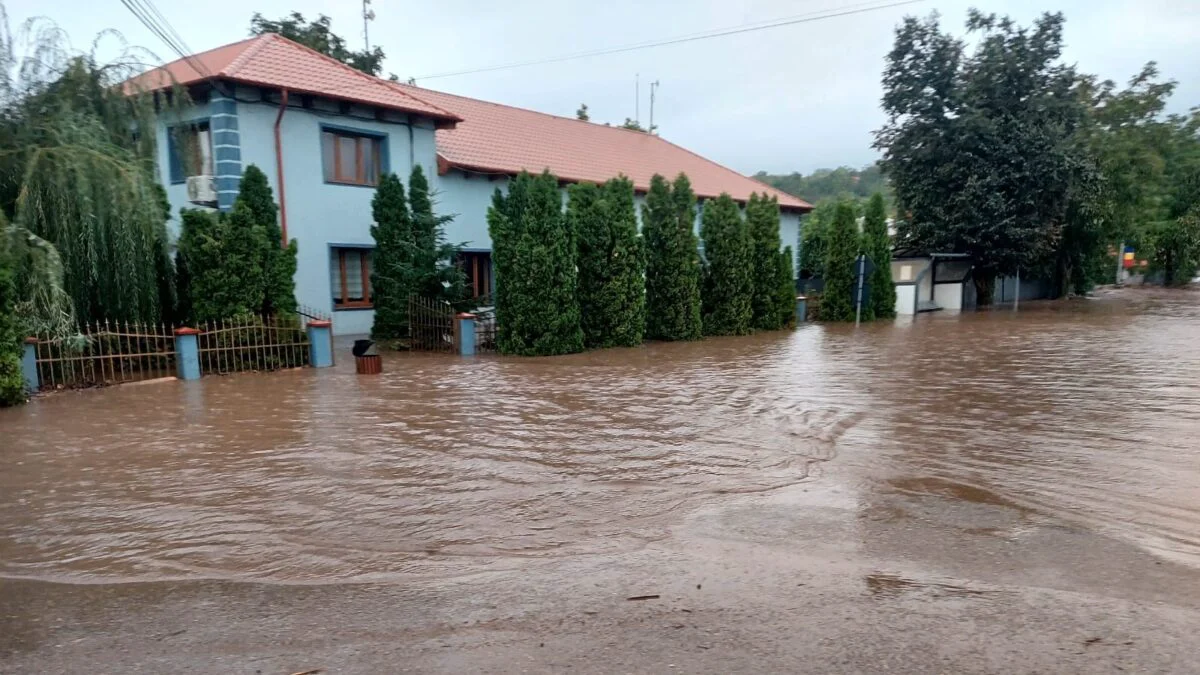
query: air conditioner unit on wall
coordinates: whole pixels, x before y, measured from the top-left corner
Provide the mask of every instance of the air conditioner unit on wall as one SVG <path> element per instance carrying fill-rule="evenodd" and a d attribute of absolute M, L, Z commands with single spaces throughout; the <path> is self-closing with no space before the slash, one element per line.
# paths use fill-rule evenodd
<path fill-rule="evenodd" d="M 213 177 L 209 175 L 199 175 L 187 177 L 187 193 L 188 201 L 199 204 L 215 204 L 217 201 L 217 195 L 214 182 Z"/>

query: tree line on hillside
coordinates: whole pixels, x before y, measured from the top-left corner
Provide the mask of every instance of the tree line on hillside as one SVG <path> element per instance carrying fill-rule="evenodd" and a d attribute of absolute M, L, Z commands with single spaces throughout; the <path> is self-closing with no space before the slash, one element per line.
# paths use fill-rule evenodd
<path fill-rule="evenodd" d="M 935 15 L 925 20 L 909 17 L 898 27 L 883 77 L 885 125 L 876 132 L 875 146 L 884 153 L 881 165 L 895 193 L 899 244 L 910 248 L 971 254 L 979 304 L 990 303 L 995 276 L 1017 274 L 1051 280 L 1060 295 L 1085 292 L 1095 283 L 1111 278 L 1117 246 L 1132 243 L 1169 284 L 1187 283 L 1200 263 L 1200 114 L 1164 115 L 1164 109 L 1176 83 L 1161 81 L 1154 63 L 1149 64 L 1124 87 L 1081 73 L 1061 60 L 1064 19 L 1061 13 L 1045 13 L 1030 27 L 1020 27 L 1012 20 L 971 10 L 966 27 L 976 37 L 974 49 L 942 30 Z"/>
<path fill-rule="evenodd" d="M 757 173 L 752 177 L 787 193 L 805 200 L 814 205 L 831 200 L 846 198 L 864 202 L 877 192 L 887 194 L 888 188 L 886 178 L 878 164 L 874 163 L 859 169 L 844 166 L 833 169 L 819 169 L 808 175 L 804 175 L 796 172 L 789 174 L 769 174 L 763 171 Z"/>

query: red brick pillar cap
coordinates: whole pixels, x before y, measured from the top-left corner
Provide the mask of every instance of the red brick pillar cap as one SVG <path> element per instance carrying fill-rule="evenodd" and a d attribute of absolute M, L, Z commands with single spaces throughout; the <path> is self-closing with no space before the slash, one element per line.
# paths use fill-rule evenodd
<path fill-rule="evenodd" d="M 474 319 L 477 317 L 473 314 L 469 313 L 460 313 L 456 315 L 458 319 Z"/>
<path fill-rule="evenodd" d="M 328 328 L 332 327 L 332 322 L 328 320 L 313 320 L 308 323 L 308 326 L 312 327 L 321 328 Z"/>
<path fill-rule="evenodd" d="M 37 344 L 39 341 L 37 337 L 33 336 L 29 336 L 24 339 L 24 344 Z"/>
<path fill-rule="evenodd" d="M 180 327 L 174 330 L 175 335 L 179 336 L 192 335 L 197 335 L 201 333 L 201 331 L 195 328 L 187 327 Z"/>

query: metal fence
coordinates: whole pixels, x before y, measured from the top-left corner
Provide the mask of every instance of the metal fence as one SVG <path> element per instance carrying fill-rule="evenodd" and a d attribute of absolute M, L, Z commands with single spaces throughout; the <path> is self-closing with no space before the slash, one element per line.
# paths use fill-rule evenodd
<path fill-rule="evenodd" d="M 269 317 L 248 316 L 202 324 L 198 340 L 201 373 L 225 374 L 250 371 L 269 371 L 309 365 L 309 342 L 304 323 L 299 316 Z"/>
<path fill-rule="evenodd" d="M 408 301 L 409 319 L 409 348 L 413 351 L 452 353 L 456 351 L 454 325 L 455 307 L 445 301 L 411 294 Z"/>
<path fill-rule="evenodd" d="M 494 294 L 489 294 L 469 300 L 464 306 L 464 311 L 473 314 L 475 318 L 476 353 L 497 353 L 497 324 Z"/>
<path fill-rule="evenodd" d="M 105 321 L 84 325 L 78 334 L 66 337 L 43 334 L 33 336 L 36 340 L 34 348 L 36 366 L 41 387 L 51 389 L 101 386 L 174 376 L 176 369 L 175 339 L 172 327 L 160 324 L 154 325 L 120 322 L 112 323 Z"/>

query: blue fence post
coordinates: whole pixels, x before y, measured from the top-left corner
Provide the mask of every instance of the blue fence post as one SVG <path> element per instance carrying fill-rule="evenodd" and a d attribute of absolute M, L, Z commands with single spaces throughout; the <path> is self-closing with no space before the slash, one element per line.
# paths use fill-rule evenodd
<path fill-rule="evenodd" d="M 315 368 L 329 367 L 333 365 L 333 358 L 331 334 L 332 322 L 325 320 L 313 320 L 308 323 L 307 330 L 309 342 L 309 349 L 310 365 Z"/>
<path fill-rule="evenodd" d="M 30 393 L 37 392 L 40 388 L 40 383 L 36 360 L 37 352 L 36 348 L 38 341 L 36 337 L 27 337 L 24 342 L 21 366 L 24 383 L 27 391 Z"/>
<path fill-rule="evenodd" d="M 456 316 L 456 333 L 457 350 L 460 355 L 465 356 L 473 356 L 475 353 L 476 342 L 475 319 L 475 315 L 467 313 L 461 313 Z"/>
<path fill-rule="evenodd" d="M 175 341 L 177 368 L 177 377 L 182 380 L 196 380 L 200 378 L 201 372 L 199 359 L 198 340 L 199 330 L 187 327 L 182 327 L 175 330 Z"/>
<path fill-rule="evenodd" d="M 797 295 L 795 300 L 796 302 L 796 322 L 803 322 L 807 320 L 807 298 L 803 295 Z"/>

